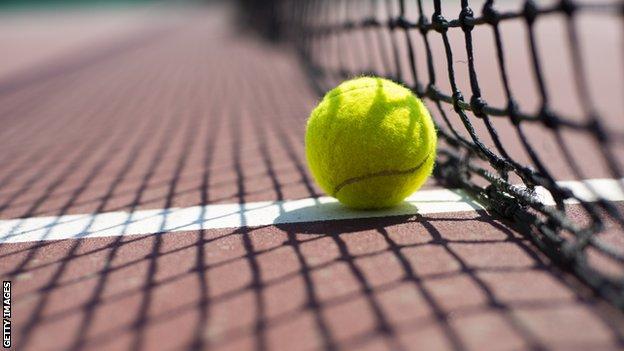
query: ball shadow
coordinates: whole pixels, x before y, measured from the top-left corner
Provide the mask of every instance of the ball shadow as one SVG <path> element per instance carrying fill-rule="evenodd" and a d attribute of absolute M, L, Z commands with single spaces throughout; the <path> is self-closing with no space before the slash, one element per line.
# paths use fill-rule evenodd
<path fill-rule="evenodd" d="M 337 202 L 322 202 L 318 201 L 313 205 L 291 210 L 285 209 L 283 213 L 276 218 L 276 226 L 284 231 L 305 234 L 332 234 L 356 232 L 373 229 L 377 229 L 393 225 L 414 221 L 421 217 L 418 213 L 418 207 L 411 203 L 404 202 L 392 208 L 379 210 L 359 210 L 351 209 Z"/>

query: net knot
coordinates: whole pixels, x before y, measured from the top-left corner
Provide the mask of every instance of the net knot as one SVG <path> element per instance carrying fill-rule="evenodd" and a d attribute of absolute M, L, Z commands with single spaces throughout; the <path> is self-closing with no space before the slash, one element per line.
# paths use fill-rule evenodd
<path fill-rule="evenodd" d="M 422 97 L 426 96 L 427 92 L 423 87 L 421 83 L 417 81 L 413 89 L 418 97 L 422 98 Z"/>
<path fill-rule="evenodd" d="M 545 106 L 543 106 L 539 113 L 539 117 L 545 126 L 550 129 L 556 129 L 558 126 L 559 122 L 557 118 L 552 111 Z"/>
<path fill-rule="evenodd" d="M 576 11 L 578 7 L 577 6 L 573 1 L 569 0 L 561 0 L 559 4 L 559 8 L 565 13 L 569 16 L 573 15 Z"/>
<path fill-rule="evenodd" d="M 459 107 L 459 103 L 464 101 L 464 99 L 462 94 L 460 91 L 456 91 L 453 93 L 452 100 L 453 106 L 455 111 L 459 113 L 462 109 L 460 105 Z"/>
<path fill-rule="evenodd" d="M 488 105 L 487 104 L 483 98 L 479 96 L 475 95 L 474 94 L 471 98 L 470 103 L 471 108 L 473 112 L 476 116 L 481 117 L 485 116 L 484 108 Z"/>
<path fill-rule="evenodd" d="M 502 191 L 495 184 L 491 184 L 485 188 L 488 197 L 496 204 L 495 209 L 498 213 L 508 218 L 512 218 L 522 209 L 522 205 L 521 205 L 516 198 Z M 502 183 L 500 186 L 504 186 Z"/>
<path fill-rule="evenodd" d="M 507 110 L 511 121 L 514 125 L 518 126 L 521 122 L 521 118 L 518 114 L 519 111 L 518 106 L 516 102 L 512 100 L 508 101 Z"/>
<path fill-rule="evenodd" d="M 525 19 L 529 25 L 532 25 L 539 14 L 539 10 L 537 6 L 533 0 L 527 0 L 525 3 L 524 7 L 523 12 Z"/>
<path fill-rule="evenodd" d="M 429 98 L 437 98 L 439 92 L 433 83 L 429 83 L 427 86 L 425 93 Z"/>
<path fill-rule="evenodd" d="M 362 24 L 363 27 L 374 27 L 379 25 L 379 23 L 376 18 L 372 17 L 368 17 L 363 20 L 361 24 Z"/>
<path fill-rule="evenodd" d="M 492 2 L 487 2 L 484 6 L 482 10 L 482 16 L 484 21 L 489 24 L 493 26 L 496 26 L 500 20 L 500 16 L 498 12 L 494 9 L 493 4 Z"/>
<path fill-rule="evenodd" d="M 418 23 L 418 27 L 420 32 L 422 35 L 426 35 L 428 30 L 428 27 L 429 23 L 427 17 L 421 14 L 419 17 Z"/>
<path fill-rule="evenodd" d="M 464 7 L 460 13 L 459 18 L 461 25 L 462 30 L 465 32 L 469 32 L 470 31 L 474 28 L 474 24 L 473 22 L 474 18 L 474 14 L 471 8 L 467 7 Z"/>
<path fill-rule="evenodd" d="M 441 13 L 435 13 L 432 15 L 432 19 L 433 29 L 436 31 L 440 33 L 445 33 L 448 29 L 449 24 L 448 22 Z"/>
<path fill-rule="evenodd" d="M 590 116 L 591 120 L 589 124 L 589 128 L 591 128 L 594 132 L 594 134 L 597 140 L 602 143 L 606 143 L 608 140 L 608 136 L 599 120 L 597 116 Z"/>
<path fill-rule="evenodd" d="M 397 27 L 404 29 L 408 29 L 409 27 L 409 23 L 405 18 L 404 16 L 399 16 L 395 18 L 391 18 L 388 23 L 391 29 L 395 29 Z"/>

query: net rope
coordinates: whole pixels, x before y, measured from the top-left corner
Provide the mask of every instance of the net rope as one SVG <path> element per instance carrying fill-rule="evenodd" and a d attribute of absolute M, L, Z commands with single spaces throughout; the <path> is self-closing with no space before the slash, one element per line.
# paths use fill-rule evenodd
<path fill-rule="evenodd" d="M 558 157 L 562 158 L 577 179 L 584 179 L 584 168 L 574 156 L 563 133 L 567 131 L 584 134 L 594 142 L 611 178 L 617 180 L 620 190 L 624 191 L 622 156 L 624 133 L 610 130 L 591 96 L 579 38 L 577 16 L 590 13 L 600 16 L 615 16 L 624 25 L 624 2 L 584 3 L 564 0 L 542 6 L 531 0 L 522 2 L 516 11 L 499 11 L 493 0 L 487 0 L 477 9 L 471 7 L 470 0 L 462 0 L 459 13 L 445 13 L 441 1 L 409 0 L 275 0 L 266 2 L 244 1 L 246 21 L 272 39 L 290 42 L 296 47 L 315 87 L 321 94 L 345 79 L 360 75 L 381 76 L 404 84 L 436 111 L 436 126 L 441 140 L 435 175 L 445 186 L 463 188 L 489 209 L 512 221 L 515 228 L 526 235 L 552 259 L 620 308 L 624 308 L 624 247 L 602 240 L 601 235 L 610 227 L 616 227 L 620 236 L 624 235 L 624 215 L 620 206 L 607 200 L 589 184 L 585 186 L 595 201 L 589 201 L 560 184 L 525 126 L 531 124 L 549 133 L 558 144 Z M 551 95 L 545 79 L 545 68 L 537 41 L 540 35 L 550 35 L 540 31 L 536 24 L 541 17 L 555 15 L 563 18 L 569 58 L 574 69 L 573 85 L 582 110 L 582 118 L 572 118 L 556 111 L 551 102 Z M 534 112 L 519 104 L 512 88 L 501 25 L 514 20 L 524 22 L 528 50 L 524 53 L 528 58 L 539 101 L 539 108 Z M 488 103 L 482 93 L 475 57 L 476 48 L 472 33 L 487 27 L 491 29 L 497 66 L 491 68 L 498 73 L 506 104 L 499 106 Z M 462 31 L 468 76 L 469 90 L 461 91 L 453 57 L 457 52 L 449 38 L 450 31 Z M 530 162 L 523 163 L 512 157 L 505 139 L 499 135 L 495 119 L 508 119 Z M 588 220 L 581 221 L 569 215 L 570 202 L 574 202 Z M 547 189 L 554 201 L 554 206 L 544 204 L 537 192 L 539 187 Z M 443 44 L 443 57 L 436 56 L 432 45 L 435 35 Z M 417 69 L 417 61 L 425 59 L 426 75 Z M 416 50 L 414 42 L 419 34 L 425 50 Z M 446 77 L 441 76 L 434 66 L 446 64 Z M 449 92 L 440 86 L 441 79 L 448 79 Z M 432 5 L 433 11 L 427 14 L 426 5 Z M 483 129 L 475 128 L 481 122 Z M 491 141 L 488 148 L 485 138 Z"/>

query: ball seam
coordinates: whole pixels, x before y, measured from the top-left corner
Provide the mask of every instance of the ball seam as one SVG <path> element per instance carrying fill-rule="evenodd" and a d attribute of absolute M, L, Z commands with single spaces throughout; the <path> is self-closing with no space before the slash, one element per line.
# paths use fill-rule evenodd
<path fill-rule="evenodd" d="M 414 167 L 404 170 L 385 170 L 360 176 L 349 178 L 336 186 L 331 196 L 336 197 L 337 193 L 343 188 L 348 185 L 373 178 L 379 177 L 401 175 L 409 174 L 415 172 L 424 166 L 426 162 L 429 158 L 433 152 L 430 152 L 423 160 Z"/>

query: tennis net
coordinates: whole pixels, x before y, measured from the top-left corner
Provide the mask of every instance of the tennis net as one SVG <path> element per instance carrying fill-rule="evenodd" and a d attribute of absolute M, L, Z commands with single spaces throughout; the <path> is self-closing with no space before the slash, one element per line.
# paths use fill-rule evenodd
<path fill-rule="evenodd" d="M 435 176 L 445 185 L 465 189 L 489 209 L 506 218 L 551 258 L 619 307 L 624 309 L 624 207 L 616 194 L 623 194 L 624 135 L 621 106 L 603 106 L 604 101 L 621 100 L 618 82 L 622 81 L 622 50 L 616 50 L 624 41 L 612 31 L 620 32 L 624 23 L 624 2 L 582 3 L 566 0 L 538 4 L 534 1 L 480 2 L 464 0 L 457 4 L 435 0 L 373 0 L 369 1 L 347 0 L 276 0 L 264 2 L 243 1 L 248 22 L 271 39 L 292 43 L 297 49 L 315 87 L 320 95 L 346 78 L 361 75 L 374 75 L 388 78 L 406 85 L 425 101 L 434 116 L 440 140 Z M 562 179 L 590 179 L 594 174 L 603 180 L 584 181 L 582 188 L 570 188 Z M 606 192 L 604 184 L 612 185 Z M 616 83 L 604 83 L 612 78 Z"/>

